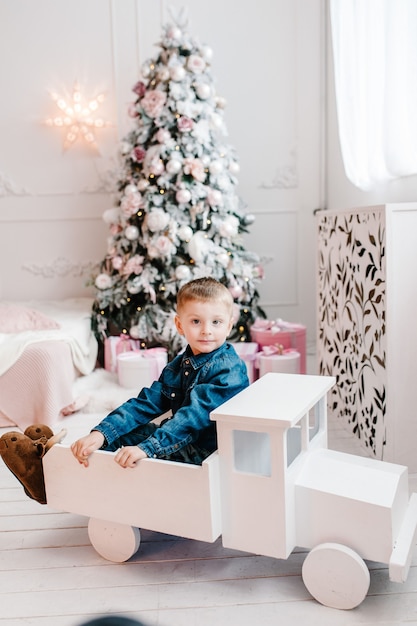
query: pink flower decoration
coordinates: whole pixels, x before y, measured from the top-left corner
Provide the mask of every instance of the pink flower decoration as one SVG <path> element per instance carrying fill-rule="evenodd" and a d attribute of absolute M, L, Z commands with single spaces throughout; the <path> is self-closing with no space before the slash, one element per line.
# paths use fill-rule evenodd
<path fill-rule="evenodd" d="M 141 105 L 146 114 L 147 115 L 152 118 L 158 117 L 162 111 L 166 100 L 166 94 L 158 90 L 151 90 L 147 91 L 141 101 Z"/>
<path fill-rule="evenodd" d="M 206 64 L 203 58 L 197 55 L 190 55 L 188 58 L 187 65 L 190 70 L 191 71 L 196 74 L 201 74 L 204 70 L 206 66 Z"/>
<path fill-rule="evenodd" d="M 142 272 L 143 268 L 142 264 L 144 260 L 144 257 L 139 255 L 135 255 L 127 261 L 123 270 L 123 274 L 126 275 L 134 274 L 138 275 Z"/>
<path fill-rule="evenodd" d="M 135 147 L 137 148 L 134 148 L 131 154 L 132 159 L 140 163 L 144 161 L 146 155 L 146 151 L 139 147 Z"/>
<path fill-rule="evenodd" d="M 200 159 L 196 158 L 196 159 L 189 158 L 185 160 L 184 171 L 186 174 L 190 174 L 196 180 L 200 182 L 204 182 L 206 175 L 205 168 L 203 163 Z"/>
<path fill-rule="evenodd" d="M 178 129 L 181 132 L 190 132 L 192 129 L 194 124 L 192 120 L 189 118 L 184 116 L 179 118 L 177 123 Z"/>
<path fill-rule="evenodd" d="M 146 91 L 146 86 L 142 81 L 138 81 L 134 86 L 132 90 L 135 93 L 141 98 L 143 97 Z"/>

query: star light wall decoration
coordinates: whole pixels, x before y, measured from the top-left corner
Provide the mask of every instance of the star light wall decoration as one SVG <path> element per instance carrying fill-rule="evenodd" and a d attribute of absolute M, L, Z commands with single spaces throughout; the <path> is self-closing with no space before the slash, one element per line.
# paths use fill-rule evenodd
<path fill-rule="evenodd" d="M 64 150 L 75 144 L 79 140 L 83 140 L 92 148 L 98 151 L 95 134 L 97 130 L 112 126 L 111 122 L 105 120 L 101 117 L 97 117 L 97 111 L 105 99 L 105 95 L 101 93 L 94 98 L 86 102 L 81 91 L 80 85 L 77 81 L 74 85 L 70 99 L 62 97 L 55 92 L 50 93 L 52 98 L 61 112 L 61 114 L 44 120 L 46 125 L 64 129 Z"/>

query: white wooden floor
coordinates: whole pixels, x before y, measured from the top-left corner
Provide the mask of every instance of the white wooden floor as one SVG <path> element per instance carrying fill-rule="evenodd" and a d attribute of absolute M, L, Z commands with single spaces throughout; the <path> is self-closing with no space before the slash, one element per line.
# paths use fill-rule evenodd
<path fill-rule="evenodd" d="M 370 562 L 371 584 L 368 596 L 359 607 L 351 611 L 340 611 L 323 607 L 310 597 L 301 580 L 301 568 L 305 553 L 295 552 L 285 561 L 223 549 L 220 539 L 212 545 L 142 530 L 142 542 L 139 552 L 126 564 L 113 564 L 102 559 L 91 546 L 88 539 L 85 518 L 70 514 L 55 512 L 27 498 L 20 485 L 4 464 L 0 462 L 0 626 L 78 626 L 88 619 L 101 614 L 122 614 L 139 619 L 146 626 L 222 626 L 259 624 L 263 626 L 320 625 L 343 626 L 352 624 L 390 626 L 398 624 L 417 624 L 417 551 L 406 583 L 401 585 L 389 582 L 386 566 Z M 68 443 L 89 430 L 103 415 L 78 415 L 66 419 Z M 334 424 L 329 425 L 329 447 L 343 451 L 363 454 L 352 437 Z M 417 477 L 412 475 L 410 484 L 417 492 Z"/>

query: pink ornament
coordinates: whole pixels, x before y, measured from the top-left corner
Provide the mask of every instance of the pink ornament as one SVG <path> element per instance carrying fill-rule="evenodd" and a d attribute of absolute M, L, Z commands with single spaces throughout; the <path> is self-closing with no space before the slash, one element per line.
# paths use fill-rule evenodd
<path fill-rule="evenodd" d="M 145 179 L 141 179 L 141 181 L 140 179 L 137 185 L 140 191 L 144 191 L 149 185 L 149 181 Z"/>
<path fill-rule="evenodd" d="M 120 270 L 123 265 L 123 258 L 120 256 L 114 256 L 112 260 L 112 265 L 115 270 Z"/>
<path fill-rule="evenodd" d="M 179 118 L 177 123 L 178 129 L 181 132 L 190 132 L 194 126 L 194 122 L 190 118 L 183 116 Z"/>
<path fill-rule="evenodd" d="M 235 285 L 228 288 L 231 294 L 234 299 L 239 299 L 242 295 L 243 291 L 240 285 Z"/>
<path fill-rule="evenodd" d="M 161 128 L 160 128 L 156 134 L 156 138 L 159 143 L 166 143 L 171 137 L 171 135 L 167 129 Z"/>
<path fill-rule="evenodd" d="M 206 64 L 203 58 L 197 55 L 191 54 L 188 58 L 187 62 L 187 66 L 190 71 L 196 74 L 201 74 L 204 70 L 206 66 Z"/>

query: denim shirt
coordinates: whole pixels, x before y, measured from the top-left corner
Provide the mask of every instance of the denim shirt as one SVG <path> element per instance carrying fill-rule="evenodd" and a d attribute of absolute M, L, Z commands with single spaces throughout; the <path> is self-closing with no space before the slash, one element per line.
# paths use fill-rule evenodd
<path fill-rule="evenodd" d="M 212 452 L 217 448 L 217 442 L 215 424 L 210 419 L 210 412 L 245 388 L 249 385 L 246 365 L 237 354 L 232 345 L 225 343 L 217 349 L 207 354 L 194 355 L 188 345 L 184 352 L 173 359 L 164 369 L 159 379 L 148 388 L 143 388 L 137 397 L 129 400 L 112 412 L 94 428 L 104 435 L 107 445 L 110 445 L 119 438 L 171 410 L 173 415 L 168 419 L 147 438 L 138 445 L 149 457 L 159 458 L 169 456 L 189 444 L 194 444 Z"/>

